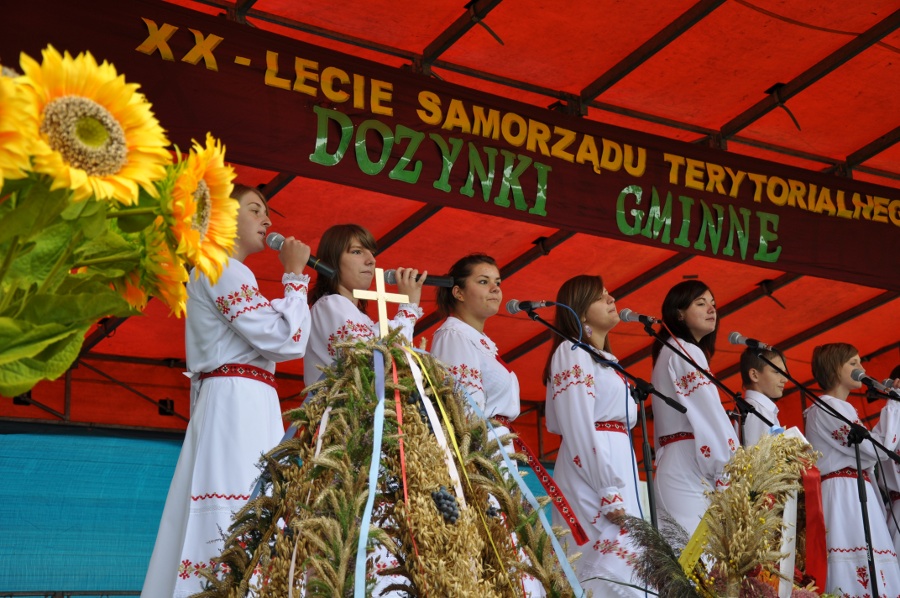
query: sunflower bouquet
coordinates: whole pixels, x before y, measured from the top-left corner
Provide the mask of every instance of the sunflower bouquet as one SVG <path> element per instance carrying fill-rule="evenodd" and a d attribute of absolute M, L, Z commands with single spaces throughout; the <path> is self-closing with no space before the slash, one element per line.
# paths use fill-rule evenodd
<path fill-rule="evenodd" d="M 203 144 L 195 141 L 186 155 L 173 148 L 137 84 L 129 83 L 106 61 L 99 65 L 89 52 L 72 57 L 49 46 L 43 51 L 41 64 L 23 53 L 20 58 L 21 73 L 4 66 L 0 78 L 0 395 L 12 396 L 25 392 L 42 379 L 54 379 L 66 371 L 79 354 L 86 333 L 101 317 L 138 315 L 152 296 L 163 302 L 178 318 L 185 313 L 186 283 L 191 268 L 216 280 L 233 249 L 238 204 L 230 199 L 235 173 L 224 161 L 224 146 L 208 134 Z"/>

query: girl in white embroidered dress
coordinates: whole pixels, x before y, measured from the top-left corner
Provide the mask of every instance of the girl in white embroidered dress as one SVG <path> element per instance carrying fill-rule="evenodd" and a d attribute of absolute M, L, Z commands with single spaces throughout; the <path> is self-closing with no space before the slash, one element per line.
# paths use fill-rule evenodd
<path fill-rule="evenodd" d="M 623 378 L 611 368 L 595 362 L 587 351 L 556 335 L 544 372 L 544 380 L 547 390 L 545 409 L 547 431 L 562 436 L 553 476 L 588 535 L 588 543 L 578 547 L 569 537 L 566 547 L 568 554 L 583 553 L 574 566 L 583 587 L 593 591 L 594 596 L 643 597 L 645 592 L 613 582 L 635 583 L 632 566 L 637 555 L 628 535 L 622 528 L 621 521 L 625 514 L 641 518 L 637 488 L 638 476 L 630 432 L 637 420 L 637 409 Z M 590 346 L 605 360 L 616 361 L 610 350 L 608 334 L 619 321 L 615 300 L 608 292 L 600 276 L 580 275 L 566 281 L 557 294 L 556 303 L 571 307 L 577 316 L 565 308 L 556 308 L 555 326 L 571 338 L 578 338 L 583 328 L 583 341 Z M 552 510 L 553 524 L 565 526 L 566 522 L 558 510 Z"/>
<path fill-rule="evenodd" d="M 502 417 L 512 422 L 520 413 L 519 385 L 517 377 L 499 357 L 497 345 L 484 333 L 485 322 L 499 311 L 502 301 L 501 280 L 499 270 L 494 259 L 484 254 L 471 254 L 460 259 L 451 268 L 448 274 L 456 284 L 451 288 L 439 287 L 437 295 L 438 308 L 447 318 L 433 336 L 432 354 L 446 365 L 453 376 L 487 417 Z M 535 598 L 544 595 L 544 590 L 534 578 L 526 575 L 523 581 L 523 596 Z M 506 426 L 494 425 L 499 438 L 510 433 Z M 500 505 L 491 497 L 492 504 L 496 509 Z M 505 450 L 512 452 L 511 443 Z M 514 542 L 516 534 L 510 534 Z M 511 474 L 518 475 L 517 470 Z"/>
<path fill-rule="evenodd" d="M 354 224 L 342 224 L 329 227 L 322 236 L 316 255 L 323 262 L 333 267 L 337 273 L 334 279 L 318 275 L 311 294 L 312 330 L 308 349 L 304 361 L 304 380 L 309 386 L 321 377 L 321 367 L 329 367 L 336 358 L 335 344 L 353 339 L 370 340 L 379 336 L 379 326 L 365 313 L 366 301 L 353 297 L 353 290 L 368 290 L 374 280 L 376 244 L 373 235 L 361 226 Z M 409 303 L 401 304 L 390 325 L 391 329 L 401 328 L 405 337 L 412 341 L 414 326 L 423 313 L 418 305 L 427 271 L 417 280 L 418 270 L 410 268 L 397 268 L 398 292 L 409 296 Z"/>
<path fill-rule="evenodd" d="M 656 456 L 656 474 L 655 479 L 657 510 L 668 514 L 691 536 L 708 508 L 708 501 L 704 493 L 707 489 L 727 487 L 727 482 L 723 477 L 723 469 L 737 448 L 738 441 L 715 386 L 704 374 L 665 344 L 656 339 L 652 351 L 654 364 L 652 376 L 653 387 L 688 408 L 685 414 L 680 413 L 654 395 L 652 399 Z M 714 298 L 709 287 L 699 280 L 687 280 L 676 285 L 667 293 L 662 306 L 663 328 L 661 336 L 691 358 L 704 372 L 709 370 L 708 360 L 714 355 L 718 322 Z"/>
<path fill-rule="evenodd" d="M 234 253 L 214 286 L 205 275 L 192 275 L 187 287 L 186 362 L 192 376 L 191 416 L 168 496 L 142 593 L 145 597 L 184 597 L 200 592 L 205 582 L 204 574 L 214 574 L 214 558 L 223 550 L 222 536 L 232 523 L 232 514 L 244 506 L 259 472 L 256 466 L 260 456 L 275 446 L 285 432 L 278 397 L 274 385 L 275 362 L 303 357 L 309 335 L 310 314 L 307 302 L 308 276 L 301 273 L 310 255 L 310 247 L 292 237 L 286 238 L 278 256 L 284 267 L 284 297 L 269 301 L 259 291 L 253 272 L 242 263 L 247 256 L 264 250 L 266 232 L 270 224 L 265 198 L 258 190 L 237 184 L 232 194 L 240 203 Z"/>
<path fill-rule="evenodd" d="M 337 344 L 355 339 L 367 341 L 379 336 L 379 326 L 365 313 L 366 301 L 353 297 L 353 290 L 368 290 L 374 278 L 376 243 L 371 233 L 361 226 L 354 224 L 342 224 L 329 227 L 322 236 L 316 255 L 323 262 L 333 266 L 337 274 L 333 279 L 318 274 L 311 296 L 313 303 L 311 310 L 312 327 L 307 355 L 304 359 L 304 378 L 307 385 L 316 382 L 322 374 L 321 368 L 331 366 L 337 357 Z M 412 342 L 414 325 L 423 313 L 418 305 L 427 271 L 417 280 L 418 270 L 409 268 L 397 268 L 397 290 L 409 297 L 409 303 L 401 304 L 395 317 L 390 324 L 391 329 L 401 328 L 404 336 Z M 407 593 L 400 590 L 387 591 L 388 586 L 406 583 L 406 579 L 398 576 L 376 575 L 376 571 L 397 567 L 397 562 L 384 546 L 378 545 L 368 556 L 368 577 L 376 582 L 371 596 L 381 598 L 392 597 L 403 598 Z"/>
<path fill-rule="evenodd" d="M 860 499 L 858 491 L 855 446 L 847 440 L 850 427 L 818 405 L 814 405 L 806 410 L 806 437 L 815 449 L 823 455 L 816 463 L 822 475 L 822 502 L 825 525 L 828 569 L 825 591 L 848 597 L 870 597 L 872 593 Z M 871 482 L 879 455 L 871 441 L 864 440 L 859 444 L 860 460 L 864 469 L 867 506 L 879 596 L 900 597 L 900 564 L 884 516 L 880 495 Z M 857 348 L 845 343 L 832 343 L 815 347 L 812 358 L 812 373 L 819 387 L 823 389 L 822 401 L 850 421 L 862 426 L 856 410 L 847 400 L 851 391 L 861 388 L 861 383 L 851 379 L 853 369 L 863 369 Z M 878 423 L 871 432 L 872 438 L 881 443 L 890 451 L 896 450 L 900 436 L 900 403 L 887 401 Z"/>

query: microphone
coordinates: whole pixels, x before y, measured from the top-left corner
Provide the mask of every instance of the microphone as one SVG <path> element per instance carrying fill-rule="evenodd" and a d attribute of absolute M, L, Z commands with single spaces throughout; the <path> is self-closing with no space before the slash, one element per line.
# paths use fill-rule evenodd
<path fill-rule="evenodd" d="M 515 299 L 511 299 L 506 303 L 506 308 L 509 313 L 513 315 L 523 311 L 531 311 L 535 309 L 557 305 L 555 302 L 549 301 L 520 301 Z"/>
<path fill-rule="evenodd" d="M 866 375 L 862 369 L 854 369 L 851 373 L 851 377 L 854 381 L 858 381 L 879 392 L 885 394 L 900 398 L 900 392 L 893 388 L 886 385 L 885 383 L 893 384 L 893 381 L 889 379 L 885 380 L 884 384 Z"/>
<path fill-rule="evenodd" d="M 656 318 L 636 313 L 630 309 L 626 308 L 620 311 L 618 315 L 621 321 L 626 322 L 638 322 L 647 325 L 653 325 L 660 321 Z"/>
<path fill-rule="evenodd" d="M 429 275 L 425 280 L 424 285 L 451 288 L 454 286 L 454 279 L 451 277 L 447 277 L 433 276 Z M 384 272 L 384 279 L 387 284 L 397 285 L 397 273 L 396 269 L 391 269 Z M 415 279 L 418 282 L 422 275 L 417 275 Z"/>
<path fill-rule="evenodd" d="M 337 275 L 333 268 L 321 261 L 317 257 L 310 255 L 307 261 L 307 265 L 315 270 L 320 274 L 328 278 L 333 278 Z M 266 238 L 266 243 L 272 250 L 280 251 L 286 237 L 276 232 L 270 232 Z"/>
<path fill-rule="evenodd" d="M 772 351 L 776 349 L 772 346 L 764 343 L 755 339 L 745 337 L 737 332 L 733 332 L 728 336 L 729 343 L 737 345 L 745 345 L 753 349 L 767 350 Z"/>

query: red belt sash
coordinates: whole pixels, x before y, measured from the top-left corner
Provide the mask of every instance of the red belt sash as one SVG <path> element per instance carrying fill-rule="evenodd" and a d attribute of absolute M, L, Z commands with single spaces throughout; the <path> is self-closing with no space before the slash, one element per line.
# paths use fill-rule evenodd
<path fill-rule="evenodd" d="M 269 385 L 273 388 L 277 388 L 274 374 L 262 368 L 244 364 L 225 364 L 210 372 L 201 373 L 199 377 L 201 380 L 214 377 L 240 377 L 257 380 Z"/>
<path fill-rule="evenodd" d="M 659 442 L 660 447 L 676 442 L 695 438 L 693 433 L 689 432 L 678 432 L 676 433 L 660 437 Z"/>
<path fill-rule="evenodd" d="M 627 429 L 625 425 L 620 422 L 616 421 L 605 421 L 601 422 L 594 422 L 595 430 L 597 431 L 618 432 L 627 434 Z"/>
<path fill-rule="evenodd" d="M 821 476 L 822 481 L 840 477 L 845 478 L 857 478 L 857 468 L 848 467 L 838 470 L 837 470 Z M 871 483 L 868 473 L 864 471 L 863 474 L 865 481 Z"/>
<path fill-rule="evenodd" d="M 806 516 L 806 573 L 816 580 L 816 586 L 825 587 L 827 578 L 827 560 L 824 515 L 822 502 L 821 487 L 820 472 L 816 467 L 810 467 L 801 471 L 801 478 L 803 486 Z"/>
<path fill-rule="evenodd" d="M 571 531 L 574 540 L 580 546 L 588 542 L 589 538 L 577 518 L 561 490 L 528 446 L 519 438 L 509 419 L 504 416 L 495 415 L 492 419 L 497 421 L 509 429 L 516 437 L 513 441 L 515 451 L 525 453 L 529 465 L 534 471 L 538 479 L 547 493 L 551 498 L 555 507 L 563 517 Z"/>

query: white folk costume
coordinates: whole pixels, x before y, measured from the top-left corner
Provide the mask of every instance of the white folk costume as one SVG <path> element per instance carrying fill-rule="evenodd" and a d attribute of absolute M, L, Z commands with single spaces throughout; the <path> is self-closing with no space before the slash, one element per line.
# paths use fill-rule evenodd
<path fill-rule="evenodd" d="M 357 307 L 354 302 L 340 294 L 330 294 L 319 298 L 311 309 L 312 324 L 309 344 L 304 361 L 304 378 L 307 385 L 314 384 L 322 375 L 321 367 L 330 367 L 337 358 L 339 350 L 335 345 L 355 339 L 367 342 L 380 336 L 379 325 Z M 376 581 L 371 597 L 384 598 L 391 597 L 402 598 L 406 596 L 406 591 L 384 591 L 387 586 L 398 583 L 406 583 L 406 578 L 376 575 L 376 571 L 397 567 L 397 560 L 380 544 L 368 556 L 367 577 Z M 389 329 L 401 328 L 404 335 L 411 343 L 415 324 L 423 313 L 418 304 L 400 304 L 397 315 L 389 323 Z"/>
<path fill-rule="evenodd" d="M 687 410 L 683 415 L 654 395 L 652 401 L 654 420 L 654 441 L 656 449 L 656 467 L 655 486 L 658 511 L 669 513 L 691 536 L 708 508 L 708 501 L 704 494 L 707 489 L 727 487 L 727 480 L 723 479 L 723 468 L 737 449 L 738 439 L 726 413 L 715 385 L 702 373 L 664 344 L 653 369 L 652 384 L 658 391 L 685 406 Z M 671 338 L 668 342 L 678 347 L 703 369 L 708 371 L 708 361 L 699 346 L 677 338 Z"/>
<path fill-rule="evenodd" d="M 449 316 L 434 334 L 431 353 L 447 366 L 448 370 L 488 418 L 496 417 L 508 422 L 514 420 L 520 413 L 519 385 L 517 377 L 498 356 L 498 348 L 490 338 L 456 317 Z M 545 595 L 542 586 L 532 577 L 525 575 L 523 592 L 524 596 L 534 598 Z M 499 438 L 509 434 L 511 429 L 502 425 L 494 425 Z M 513 461 L 514 475 L 518 475 L 515 461 Z M 512 452 L 512 446 L 506 446 L 507 452 Z M 511 534 L 514 543 L 516 534 Z"/>
<path fill-rule="evenodd" d="M 893 541 L 896 552 L 900 555 L 900 465 L 888 458 L 882 457 L 880 461 L 881 477 L 881 482 L 887 496 L 887 502 L 885 506 L 887 524 Z M 900 455 L 896 448 L 894 453 Z"/>
<path fill-rule="evenodd" d="M 242 262 L 231 259 L 214 286 L 206 276 L 192 277 L 187 286 L 188 297 L 185 340 L 187 365 L 191 376 L 191 415 L 162 516 L 160 527 L 142 592 L 145 598 L 185 597 L 201 591 L 205 581 L 200 572 L 213 570 L 212 558 L 222 553 L 223 538 L 232 522 L 232 515 L 248 501 L 259 473 L 256 466 L 261 455 L 277 445 L 285 430 L 274 378 L 275 363 L 302 357 L 309 337 L 310 313 L 307 303 L 308 275 L 284 274 L 284 297 L 270 301 L 259 292 L 255 276 Z"/>
<path fill-rule="evenodd" d="M 335 345 L 353 339 L 367 341 L 379 337 L 379 326 L 366 314 L 359 309 L 354 302 L 340 294 L 330 294 L 319 298 L 311 308 L 312 322 L 309 345 L 304 360 L 304 379 L 306 384 L 311 385 L 322 377 L 320 366 L 328 367 L 335 361 L 337 352 Z M 401 328 L 404 335 L 411 343 L 415 324 L 423 313 L 417 304 L 400 304 L 397 315 L 388 323 L 391 329 Z"/>
<path fill-rule="evenodd" d="M 781 427 L 778 418 L 778 407 L 770 398 L 759 392 L 754 390 L 746 390 L 744 394 L 744 399 L 754 407 L 762 417 L 766 418 L 775 427 Z M 754 446 L 762 437 L 771 433 L 771 428 L 761 419 L 752 413 L 748 413 L 743 427 L 743 446 Z"/>
<path fill-rule="evenodd" d="M 848 597 L 859 598 L 871 596 L 869 571 L 860 500 L 857 487 L 857 472 L 854 446 L 848 443 L 849 426 L 815 405 L 806 410 L 806 435 L 813 448 L 823 454 L 816 464 L 822 475 L 822 500 L 826 531 L 826 544 L 828 563 L 826 591 Z M 874 466 L 879 456 L 871 442 L 864 440 L 859 445 L 862 466 L 865 471 L 865 484 L 873 553 L 878 576 L 877 583 L 880 596 L 900 597 L 900 564 L 885 520 L 879 493 L 872 483 Z M 881 443 L 889 450 L 896 450 L 900 437 L 900 404 L 889 401 L 881 413 L 880 421 L 871 432 L 872 438 Z M 848 420 L 861 425 L 855 408 L 849 402 L 824 394 L 821 399 Z"/>
<path fill-rule="evenodd" d="M 594 596 L 644 597 L 644 591 L 594 578 L 603 578 L 634 584 L 632 565 L 637 556 L 629 537 L 621 527 L 607 519 L 605 515 L 621 508 L 630 516 L 641 517 L 637 488 L 638 478 L 630 431 L 637 421 L 637 406 L 630 396 L 624 379 L 611 368 L 597 364 L 585 350 L 573 348 L 572 342 L 563 341 L 553 354 L 546 398 L 546 430 L 563 436 L 553 476 L 588 535 L 588 543 L 578 547 L 570 537 L 565 546 L 568 554 L 583 553 L 574 566 L 584 589 L 592 590 Z M 566 525 L 566 521 L 557 510 L 552 512 L 554 525 Z M 614 361 L 612 354 L 598 351 L 604 359 Z"/>

